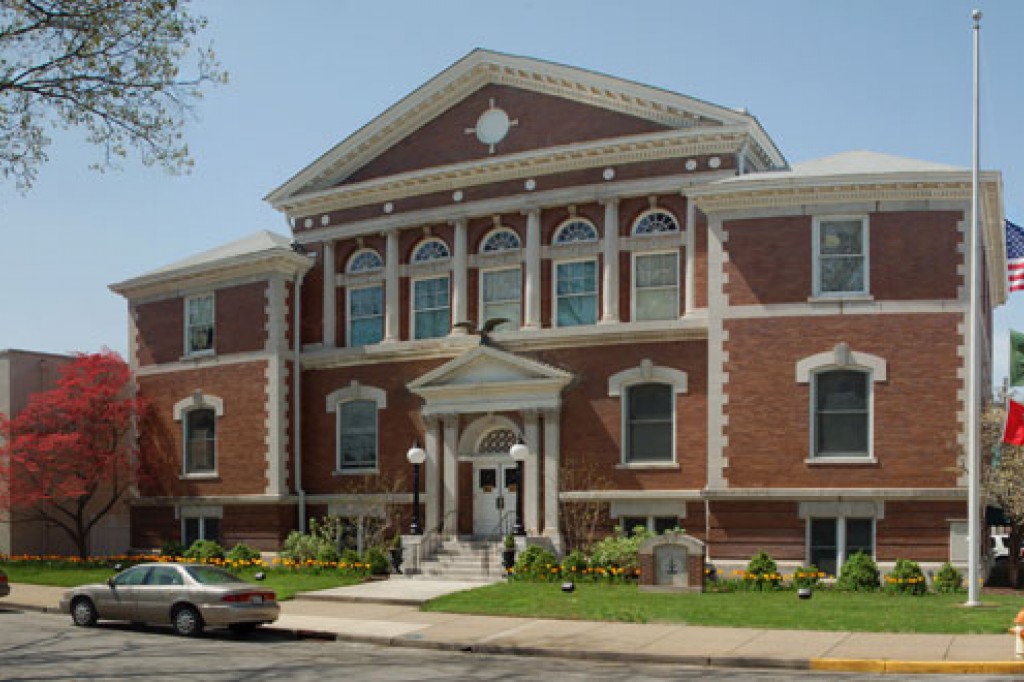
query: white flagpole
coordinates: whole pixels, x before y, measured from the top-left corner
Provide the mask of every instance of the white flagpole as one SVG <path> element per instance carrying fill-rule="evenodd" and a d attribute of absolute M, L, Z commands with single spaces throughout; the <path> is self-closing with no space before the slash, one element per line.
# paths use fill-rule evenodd
<path fill-rule="evenodd" d="M 968 422 L 968 475 L 969 479 L 968 502 L 968 599 L 965 606 L 979 606 L 979 555 L 981 545 L 979 451 L 978 435 L 979 385 L 979 313 L 978 309 L 979 277 L 979 176 L 979 52 L 981 11 L 976 9 L 972 11 L 973 29 L 973 105 L 972 162 L 971 233 L 969 244 L 970 266 L 968 340 L 968 393 L 967 400 Z"/>

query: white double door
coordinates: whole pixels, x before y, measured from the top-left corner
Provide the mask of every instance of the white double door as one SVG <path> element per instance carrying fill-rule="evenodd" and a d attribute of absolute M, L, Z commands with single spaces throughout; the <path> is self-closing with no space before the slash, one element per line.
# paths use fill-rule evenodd
<path fill-rule="evenodd" d="M 491 459 L 474 462 L 473 495 L 473 522 L 474 536 L 478 537 L 497 538 L 503 536 L 512 530 L 516 516 L 516 493 L 518 482 L 518 469 L 515 462 L 509 458 Z"/>

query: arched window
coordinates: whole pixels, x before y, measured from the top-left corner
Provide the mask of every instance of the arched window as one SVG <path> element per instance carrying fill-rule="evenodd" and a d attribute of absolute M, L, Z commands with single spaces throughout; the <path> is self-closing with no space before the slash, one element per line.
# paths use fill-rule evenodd
<path fill-rule="evenodd" d="M 574 218 L 567 221 L 557 228 L 552 241 L 556 245 L 561 245 L 584 242 L 594 242 L 598 240 L 598 234 L 596 228 L 588 221 L 578 218 Z"/>
<path fill-rule="evenodd" d="M 481 245 L 480 252 L 484 254 L 501 252 L 521 249 L 521 242 L 519 236 L 515 231 L 507 228 L 500 228 L 494 230 L 485 237 Z"/>
<path fill-rule="evenodd" d="M 448 246 L 443 240 L 436 238 L 433 238 L 422 241 L 413 252 L 412 263 L 424 263 L 439 260 L 445 260 L 450 258 L 450 252 Z"/>
<path fill-rule="evenodd" d="M 362 273 L 383 269 L 383 261 L 379 254 L 373 249 L 363 249 L 358 251 L 350 258 L 348 263 L 347 272 L 352 273 Z"/>
<path fill-rule="evenodd" d="M 482 454 L 508 454 L 513 446 L 518 440 L 518 436 L 513 430 L 506 428 L 497 428 L 488 432 L 481 438 L 477 447 L 477 453 Z"/>
<path fill-rule="evenodd" d="M 644 213 L 634 222 L 633 231 L 633 235 L 652 235 L 668 233 L 675 233 L 679 232 L 679 224 L 673 215 L 663 210 L 655 209 Z"/>

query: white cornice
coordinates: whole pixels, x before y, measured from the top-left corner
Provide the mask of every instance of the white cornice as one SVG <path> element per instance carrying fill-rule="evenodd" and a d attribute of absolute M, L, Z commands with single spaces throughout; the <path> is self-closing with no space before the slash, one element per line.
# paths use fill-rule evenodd
<path fill-rule="evenodd" d="M 454 190 L 506 181 L 593 168 L 713 154 L 736 154 L 749 138 L 749 130 L 741 126 L 724 126 L 719 128 L 674 130 L 548 148 L 402 173 L 283 198 L 272 205 L 293 218 L 370 204 L 399 200 L 405 197 Z"/>
<path fill-rule="evenodd" d="M 563 98 L 654 121 L 673 128 L 712 127 L 721 125 L 739 125 L 748 128 L 756 144 L 756 154 L 770 167 L 786 166 L 785 159 L 754 117 L 748 114 L 656 88 L 593 72 L 544 61 L 481 50 L 475 50 L 389 108 L 264 198 L 279 210 L 286 200 L 307 191 L 341 182 L 353 172 L 470 94 L 491 82 Z"/>

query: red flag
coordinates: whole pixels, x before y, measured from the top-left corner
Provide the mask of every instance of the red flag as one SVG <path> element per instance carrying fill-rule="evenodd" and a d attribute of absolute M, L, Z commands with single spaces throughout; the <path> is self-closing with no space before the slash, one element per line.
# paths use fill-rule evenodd
<path fill-rule="evenodd" d="M 1003 434 L 1002 441 L 1007 444 L 1018 446 L 1024 445 L 1024 405 L 1008 398 L 1007 403 L 1007 415 Z"/>

